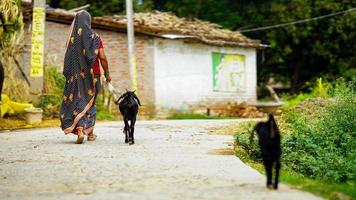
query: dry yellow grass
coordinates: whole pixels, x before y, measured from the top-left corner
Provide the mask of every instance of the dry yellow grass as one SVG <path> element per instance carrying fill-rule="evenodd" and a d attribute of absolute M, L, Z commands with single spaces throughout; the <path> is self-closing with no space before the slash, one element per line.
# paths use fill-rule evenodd
<path fill-rule="evenodd" d="M 235 155 L 234 149 L 232 148 L 222 148 L 218 149 L 214 149 L 208 152 L 208 154 L 215 155 Z"/>
<path fill-rule="evenodd" d="M 51 119 L 43 120 L 42 123 L 30 125 L 26 124 L 25 120 L 16 118 L 11 118 L 7 119 L 3 118 L 0 118 L 0 130 L 9 130 L 22 129 L 35 128 L 54 127 L 59 127 L 60 125 L 59 119 Z"/>

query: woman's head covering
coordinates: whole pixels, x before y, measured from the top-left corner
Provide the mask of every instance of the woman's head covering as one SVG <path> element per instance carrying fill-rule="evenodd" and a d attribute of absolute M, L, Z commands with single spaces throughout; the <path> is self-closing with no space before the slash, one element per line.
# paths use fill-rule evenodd
<path fill-rule="evenodd" d="M 60 112 L 61 116 L 62 128 L 67 133 L 72 132 L 75 128 L 80 127 L 86 129 L 92 127 L 95 122 L 95 116 L 94 97 L 96 92 L 94 85 L 96 80 L 94 77 L 92 68 L 96 59 L 99 46 L 99 36 L 93 32 L 91 28 L 91 17 L 89 13 L 85 11 L 81 11 L 76 15 L 71 27 L 66 47 L 67 47 L 64 62 L 63 74 L 66 78 L 66 83 L 63 94 L 63 101 Z"/>
<path fill-rule="evenodd" d="M 64 69 L 63 74 L 67 77 L 66 75 L 71 75 L 70 70 L 73 68 L 77 68 L 81 70 L 91 69 L 97 56 L 97 50 L 99 47 L 99 39 L 98 35 L 93 32 L 91 28 L 91 18 L 90 14 L 86 11 L 82 11 L 77 13 L 71 27 L 70 36 L 67 42 L 67 47 L 64 64 Z M 80 62 L 77 64 L 80 66 L 74 66 L 70 61 L 74 59 L 79 59 Z"/>

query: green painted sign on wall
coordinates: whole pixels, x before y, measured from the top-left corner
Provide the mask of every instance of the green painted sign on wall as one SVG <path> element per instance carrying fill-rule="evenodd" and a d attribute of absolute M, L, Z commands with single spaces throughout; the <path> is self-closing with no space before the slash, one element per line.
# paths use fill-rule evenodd
<path fill-rule="evenodd" d="M 244 91 L 246 88 L 246 73 L 245 56 L 236 54 L 228 54 L 216 53 L 212 53 L 213 69 L 213 90 L 221 92 L 233 92 Z"/>

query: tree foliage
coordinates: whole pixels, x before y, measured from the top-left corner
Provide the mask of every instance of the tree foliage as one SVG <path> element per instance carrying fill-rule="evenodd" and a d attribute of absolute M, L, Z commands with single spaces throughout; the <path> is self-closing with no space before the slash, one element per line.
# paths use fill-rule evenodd
<path fill-rule="evenodd" d="M 17 66 L 15 61 L 18 57 L 22 51 L 24 47 L 23 38 L 23 18 L 20 5 L 22 1 L 18 0 L 0 0 L 0 61 L 4 67 L 5 79 L 3 89 L 3 93 L 8 95 L 9 97 L 17 100 L 18 101 L 26 101 L 28 98 L 28 87 L 22 79 L 19 79 L 17 75 L 19 67 Z"/>
<path fill-rule="evenodd" d="M 0 52 L 2 56 L 12 56 L 17 48 L 16 47 L 22 37 L 23 23 L 23 19 L 22 14 L 20 11 L 20 0 L 0 0 Z"/>
<path fill-rule="evenodd" d="M 332 78 L 339 76 L 343 76 L 350 79 L 355 73 L 356 62 L 354 53 L 356 49 L 356 35 L 354 30 L 356 29 L 356 12 L 345 14 L 345 15 L 298 25 L 287 26 L 282 28 L 265 31 L 262 36 L 263 41 L 271 45 L 271 48 L 267 52 L 265 67 L 260 68 L 260 73 L 264 74 L 273 73 L 288 77 L 291 82 L 293 87 L 293 91 L 300 89 L 305 85 L 305 82 L 320 76 L 328 76 Z M 348 1 L 341 2 L 328 0 L 321 1 L 303 0 L 291 0 L 289 4 L 285 5 L 278 2 L 274 2 L 267 6 L 266 16 L 270 16 L 265 24 L 273 24 L 277 22 L 286 22 L 315 17 L 356 7 L 356 2 Z"/>
<path fill-rule="evenodd" d="M 118 14 L 124 14 L 125 12 L 125 0 L 107 0 L 103 1 L 93 0 L 75 0 L 77 1 L 71 0 L 47 0 L 47 3 L 53 7 L 58 8 L 71 9 L 86 5 L 86 4 L 90 4 L 90 6 L 88 10 L 91 14 L 93 16 L 102 16 Z M 147 1 L 144 0 L 142 5 L 139 5 L 136 3 L 133 4 L 135 11 L 141 12 L 146 11 L 152 10 L 152 2 L 151 0 Z"/>
<path fill-rule="evenodd" d="M 350 79 L 352 75 L 356 74 L 356 11 L 338 16 L 296 25 L 261 31 L 244 33 L 249 37 L 260 40 L 271 47 L 266 49 L 259 55 L 263 55 L 263 59 L 259 59 L 258 70 L 259 82 L 263 84 L 271 77 L 283 81 L 291 83 L 293 91 L 302 90 L 307 81 L 312 81 L 317 77 L 324 76 L 332 79 L 339 76 L 343 76 Z M 213 22 L 233 30 L 238 30 L 271 25 L 305 19 L 328 14 L 356 7 L 356 1 L 352 0 L 203 0 L 145 0 L 143 5 L 135 5 L 135 11 L 146 11 L 150 10 L 171 11 L 181 17 L 196 18 Z M 96 1 L 92 0 L 80 0 L 76 1 L 68 0 L 50 0 L 49 4 L 69 9 L 89 3 L 91 4 L 89 11 L 95 16 L 102 15 L 123 14 L 125 7 L 125 0 Z"/>

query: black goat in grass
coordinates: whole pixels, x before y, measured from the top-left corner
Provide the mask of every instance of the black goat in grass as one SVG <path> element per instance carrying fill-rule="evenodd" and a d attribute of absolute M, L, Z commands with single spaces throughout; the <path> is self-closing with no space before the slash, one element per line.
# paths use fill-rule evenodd
<path fill-rule="evenodd" d="M 280 133 L 272 113 L 268 113 L 268 122 L 258 122 L 254 128 L 253 132 L 256 131 L 258 135 L 258 139 L 262 158 L 264 166 L 266 171 L 267 177 L 267 187 L 277 189 L 278 187 L 278 183 L 280 167 L 280 158 L 281 154 L 280 137 Z M 275 180 L 273 185 L 272 181 L 272 173 L 274 163 L 275 165 Z M 253 134 L 252 132 L 251 138 L 253 138 Z"/>
<path fill-rule="evenodd" d="M 0 60 L 0 103 L 2 101 L 1 97 L 3 85 L 4 79 L 4 69 L 2 64 Z"/>
<path fill-rule="evenodd" d="M 126 93 L 125 93 L 119 97 L 119 98 L 115 103 L 119 105 L 119 109 L 123 117 L 123 118 L 125 125 L 124 129 L 125 137 L 125 143 L 129 143 L 130 145 L 134 144 L 134 128 L 138 111 L 139 106 L 141 106 L 140 99 L 136 96 L 135 91 L 126 91 Z M 131 121 L 130 125 L 129 126 L 129 121 Z"/>

